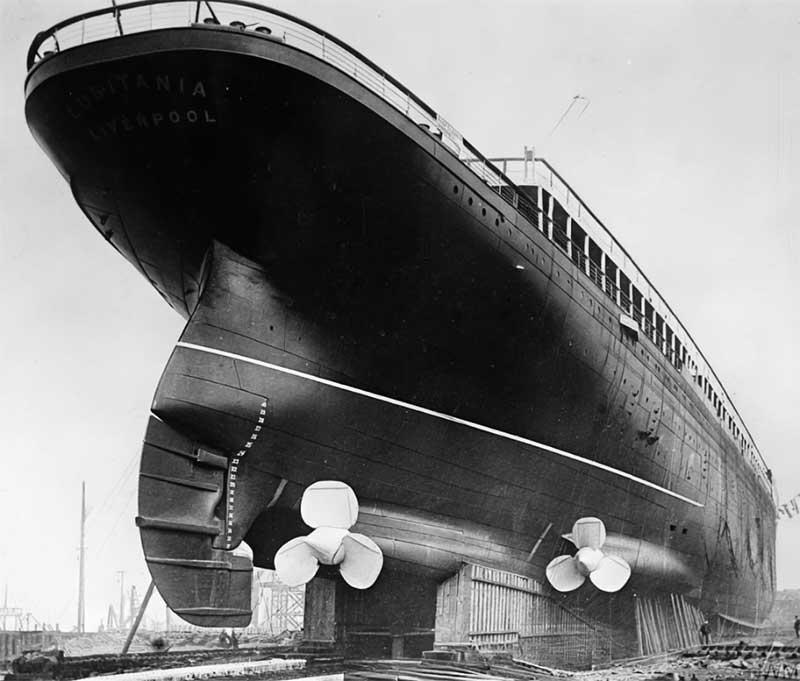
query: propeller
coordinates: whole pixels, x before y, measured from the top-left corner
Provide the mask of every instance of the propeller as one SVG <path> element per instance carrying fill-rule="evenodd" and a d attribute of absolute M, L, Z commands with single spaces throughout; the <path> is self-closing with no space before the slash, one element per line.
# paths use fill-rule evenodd
<path fill-rule="evenodd" d="M 583 584 L 587 575 L 592 583 L 600 590 L 611 593 L 619 591 L 627 582 L 631 573 L 630 565 L 623 559 L 617 556 L 607 555 L 600 550 L 606 539 L 605 525 L 602 520 L 592 517 L 585 517 L 576 521 L 570 534 L 565 535 L 579 550 L 574 556 L 562 555 L 553 559 L 546 567 L 546 576 L 551 585 L 558 591 L 565 592 L 575 590 Z"/>
<path fill-rule="evenodd" d="M 340 573 L 345 581 L 354 588 L 367 589 L 374 584 L 383 566 L 383 554 L 375 542 L 363 534 L 349 532 L 349 528 L 357 522 L 359 507 L 354 491 L 346 484 L 339 481 L 319 481 L 309 486 L 303 494 L 300 506 L 301 518 L 313 530 L 309 535 L 295 538 L 285 543 L 277 552 L 274 559 L 275 569 L 280 580 L 290 587 L 308 583 L 316 575 L 320 563 L 327 565 L 338 565 Z"/>

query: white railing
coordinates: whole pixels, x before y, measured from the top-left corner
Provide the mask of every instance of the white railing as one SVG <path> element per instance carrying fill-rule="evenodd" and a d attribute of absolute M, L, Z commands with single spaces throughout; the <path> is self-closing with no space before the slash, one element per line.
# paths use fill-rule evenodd
<path fill-rule="evenodd" d="M 216 0 L 205 2 L 194 0 L 150 0 L 146 2 L 135 2 L 82 15 L 61 23 L 36 37 L 29 53 L 29 68 L 48 56 L 70 48 L 110 38 L 162 29 L 197 26 L 234 28 L 247 34 L 280 41 L 314 56 L 338 68 L 377 94 L 416 123 L 425 127 L 459 157 L 462 153 L 463 139 L 455 130 L 409 91 L 374 64 L 331 35 L 285 13 L 238 0 Z"/>

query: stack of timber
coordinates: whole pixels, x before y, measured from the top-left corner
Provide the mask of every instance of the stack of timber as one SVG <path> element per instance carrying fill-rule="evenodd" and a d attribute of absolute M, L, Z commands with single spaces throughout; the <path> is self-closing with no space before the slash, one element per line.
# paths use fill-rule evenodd
<path fill-rule="evenodd" d="M 175 652 L 122 654 L 110 654 L 65 658 L 59 668 L 59 678 L 67 680 L 84 678 L 98 675 L 125 674 L 127 679 L 129 674 L 150 670 L 161 670 L 214 665 L 234 665 L 247 661 L 261 662 L 278 658 L 287 659 L 302 659 L 309 667 L 318 668 L 338 667 L 341 663 L 341 658 L 331 657 L 329 649 L 317 650 L 308 647 L 302 654 L 293 646 L 275 646 L 265 649 L 252 648 L 197 650 Z"/>
<path fill-rule="evenodd" d="M 634 599 L 637 634 L 639 641 L 640 655 L 647 655 L 689 648 L 699 643 L 698 632 L 703 620 L 703 615 L 680 595 L 671 594 L 658 598 L 648 598 L 638 597 Z"/>
<path fill-rule="evenodd" d="M 476 665 L 423 661 L 397 660 L 385 661 L 367 660 L 348 664 L 344 677 L 348 681 L 517 681 L 570 676 L 565 672 L 557 672 L 553 673 L 543 670 L 536 671 L 527 666 L 517 664 L 510 660 L 506 660 L 490 665 Z"/>
<path fill-rule="evenodd" d="M 293 659 L 285 660 L 279 658 L 269 660 L 231 662 L 227 663 L 165 669 L 150 669 L 137 672 L 132 672 L 125 675 L 125 681 L 187 681 L 191 679 L 204 679 L 217 678 L 225 676 L 256 676 L 271 675 L 278 672 L 283 673 L 304 673 L 306 661 Z M 324 677 L 327 681 L 331 681 L 338 676 Z M 93 675 L 86 678 L 98 678 Z"/>

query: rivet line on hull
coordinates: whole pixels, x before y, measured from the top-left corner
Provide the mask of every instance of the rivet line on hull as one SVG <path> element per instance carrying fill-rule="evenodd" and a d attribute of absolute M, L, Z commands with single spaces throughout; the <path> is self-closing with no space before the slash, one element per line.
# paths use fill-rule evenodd
<path fill-rule="evenodd" d="M 527 438 L 396 399 L 278 365 L 222 350 L 205 346 L 181 341 L 177 343 L 176 347 L 203 352 L 244 362 L 315 382 L 324 385 L 431 416 L 546 451 L 622 477 L 680 500 L 696 507 L 703 508 L 703 504 L 637 476 L 601 463 Z"/>

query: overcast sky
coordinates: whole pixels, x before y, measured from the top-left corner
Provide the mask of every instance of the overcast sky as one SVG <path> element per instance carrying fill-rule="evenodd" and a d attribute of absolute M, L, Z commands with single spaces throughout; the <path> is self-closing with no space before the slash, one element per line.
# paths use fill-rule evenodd
<path fill-rule="evenodd" d="M 800 211 L 800 5 L 790 2 L 492 1 L 275 0 L 273 4 L 337 35 L 386 69 L 445 117 L 487 156 L 518 155 L 527 144 L 549 159 L 620 240 L 689 329 L 728 390 L 772 470 L 783 501 L 800 492 L 798 352 L 798 247 L 794 222 Z M 86 479 L 89 499 L 87 625 L 94 628 L 118 596 L 117 570 L 144 592 L 148 581 L 134 520 L 139 448 L 155 386 L 183 323 L 146 282 L 98 236 L 74 203 L 67 185 L 32 139 L 24 120 L 25 53 L 34 34 L 65 17 L 107 5 L 100 0 L 0 0 L 0 275 L 1 307 L 0 470 L 0 584 L 9 583 L 9 603 L 31 611 L 40 620 L 71 628 L 76 618 L 80 482 Z M 800 521 L 782 520 L 778 536 L 778 586 L 800 588 Z M 551 132 L 576 94 L 590 103 L 581 117 L 574 110 Z"/>

